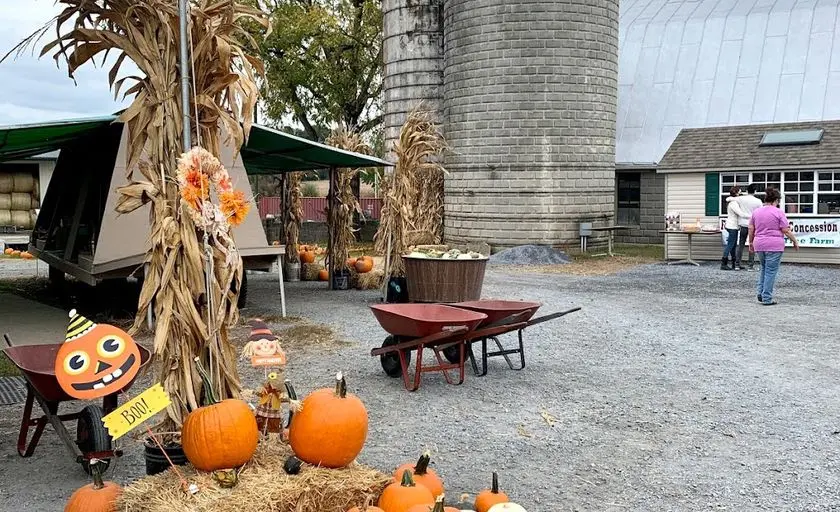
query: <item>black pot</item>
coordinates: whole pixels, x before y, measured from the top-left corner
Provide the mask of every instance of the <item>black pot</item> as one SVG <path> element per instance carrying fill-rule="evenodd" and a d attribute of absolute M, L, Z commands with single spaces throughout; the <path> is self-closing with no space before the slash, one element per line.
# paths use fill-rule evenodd
<path fill-rule="evenodd" d="M 405 303 L 409 302 L 408 297 L 408 292 L 406 278 L 404 277 L 391 277 L 388 282 L 386 298 L 386 303 Z"/>
<path fill-rule="evenodd" d="M 342 269 L 334 272 L 332 278 L 333 280 L 333 289 L 338 290 L 349 290 L 349 285 L 350 271 L 347 269 Z"/>
<path fill-rule="evenodd" d="M 172 464 L 184 466 L 188 462 L 181 445 L 164 446 L 165 454 L 157 445 L 150 441 L 146 440 L 144 453 L 146 466 L 146 475 L 152 475 L 160 473 L 171 467 L 167 457 L 171 460 Z"/>

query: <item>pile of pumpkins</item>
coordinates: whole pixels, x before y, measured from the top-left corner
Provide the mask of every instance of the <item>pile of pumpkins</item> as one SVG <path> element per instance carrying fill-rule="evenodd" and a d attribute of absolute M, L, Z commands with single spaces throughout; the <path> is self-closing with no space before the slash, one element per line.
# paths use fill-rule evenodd
<path fill-rule="evenodd" d="M 30 253 L 26 251 L 15 250 L 11 248 L 5 248 L 4 254 L 11 257 L 18 257 L 23 259 L 27 259 L 29 260 L 34 259 L 34 256 Z"/>
<path fill-rule="evenodd" d="M 481 491 L 476 497 L 473 510 L 464 510 L 444 505 L 444 486 L 440 477 L 428 465 L 430 461 L 430 454 L 426 451 L 415 464 L 409 463 L 401 465 L 395 470 L 392 483 L 385 488 L 378 501 L 377 506 L 367 506 L 361 509 L 357 507 L 351 509 L 347 512 L 527 512 L 523 507 L 510 501 L 507 495 L 499 489 L 497 472 L 492 474 L 492 483 L 489 488 Z"/>
<path fill-rule="evenodd" d="M 325 249 L 321 248 L 317 245 L 301 245 L 298 252 L 300 261 L 303 264 L 308 264 L 315 263 L 316 257 L 323 256 L 327 253 Z"/>
<path fill-rule="evenodd" d="M 294 474 L 300 470 L 301 462 L 327 468 L 343 468 L 353 462 L 362 451 L 368 432 L 368 415 L 365 405 L 356 395 L 349 393 L 342 373 L 337 373 L 335 387 L 315 390 L 303 399 L 301 410 L 293 415 L 288 434 L 289 445 L 295 454 L 283 465 L 287 473 Z M 190 412 L 183 424 L 181 435 L 182 448 L 188 460 L 196 469 L 212 473 L 222 487 L 236 486 L 237 472 L 233 469 L 248 463 L 256 451 L 260 436 L 253 409 L 242 399 L 215 400 L 205 371 L 198 365 L 209 403 Z M 376 506 L 368 505 L 364 509 L 354 508 L 347 512 L 527 512 L 524 508 L 509 501 L 507 495 L 499 490 L 498 477 L 494 472 L 491 487 L 479 493 L 476 498 L 473 511 L 464 511 L 444 505 L 444 483 L 429 466 L 430 456 L 427 451 L 417 462 L 400 465 L 394 473 L 394 480 L 383 491 Z M 79 489 L 72 495 L 65 508 L 65 512 L 112 512 L 116 510 L 116 502 L 123 490 L 115 482 L 103 482 L 95 462 L 91 460 L 94 482 Z"/>

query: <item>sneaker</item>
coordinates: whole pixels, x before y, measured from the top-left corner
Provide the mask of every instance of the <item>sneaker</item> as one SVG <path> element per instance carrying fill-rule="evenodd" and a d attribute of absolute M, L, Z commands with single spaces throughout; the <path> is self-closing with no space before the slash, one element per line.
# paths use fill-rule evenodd
<path fill-rule="evenodd" d="M 755 270 L 754 266 L 748 266 L 747 270 L 750 272 L 754 272 Z"/>
<path fill-rule="evenodd" d="M 763 302 L 762 297 L 761 295 L 757 295 L 757 298 L 758 302 Z"/>
<path fill-rule="evenodd" d="M 772 300 L 768 302 L 762 302 L 762 305 L 767 306 L 775 305 L 778 303 L 774 300 Z"/>

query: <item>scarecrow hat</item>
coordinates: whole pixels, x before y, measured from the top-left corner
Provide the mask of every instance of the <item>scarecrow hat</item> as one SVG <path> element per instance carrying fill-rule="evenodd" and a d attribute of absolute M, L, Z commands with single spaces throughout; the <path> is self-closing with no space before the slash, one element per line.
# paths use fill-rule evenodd
<path fill-rule="evenodd" d="M 66 333 L 65 342 L 70 342 L 83 336 L 95 328 L 97 324 L 96 324 L 87 318 L 78 314 L 76 310 L 72 309 L 69 313 L 70 320 Z"/>
<path fill-rule="evenodd" d="M 256 341 L 264 339 L 269 339 L 280 340 L 277 336 L 272 333 L 265 322 L 260 319 L 254 319 L 248 322 L 252 327 L 251 333 L 248 341 Z"/>

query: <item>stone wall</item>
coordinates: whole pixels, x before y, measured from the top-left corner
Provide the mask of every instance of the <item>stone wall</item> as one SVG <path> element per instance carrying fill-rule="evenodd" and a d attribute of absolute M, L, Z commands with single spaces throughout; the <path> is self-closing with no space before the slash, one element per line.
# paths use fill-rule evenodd
<path fill-rule="evenodd" d="M 614 179 L 618 41 L 618 0 L 580 0 L 557 2 L 526 0 L 446 0 L 444 15 L 444 130 L 452 150 L 447 156 L 445 235 L 448 242 L 486 241 L 495 249 L 529 243 L 558 245 L 578 243 L 578 226 L 584 220 L 601 226 L 612 221 L 615 206 Z"/>
<path fill-rule="evenodd" d="M 664 236 L 658 232 L 664 228 L 665 204 L 665 176 L 650 170 L 640 172 L 640 208 L 639 225 L 628 231 L 616 233 L 616 241 L 620 243 L 645 244 L 664 244 Z"/>

